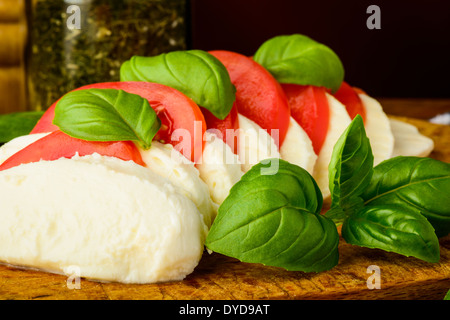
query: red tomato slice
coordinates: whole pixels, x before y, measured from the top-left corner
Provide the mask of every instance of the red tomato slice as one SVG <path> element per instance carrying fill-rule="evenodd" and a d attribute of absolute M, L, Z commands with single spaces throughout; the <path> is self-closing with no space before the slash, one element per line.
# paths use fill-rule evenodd
<path fill-rule="evenodd" d="M 365 109 L 361 100 L 358 95 L 358 91 L 353 88 L 346 82 L 342 82 L 341 86 L 338 91 L 334 94 L 335 98 L 341 102 L 346 108 L 349 115 L 352 120 L 359 113 L 365 122 Z"/>
<path fill-rule="evenodd" d="M 31 144 L 19 151 L 3 162 L 0 166 L 0 171 L 5 170 L 23 164 L 35 162 L 42 160 L 52 161 L 62 158 L 72 158 L 77 153 L 81 156 L 89 155 L 95 153 L 105 156 L 115 157 L 127 161 L 131 160 L 140 165 L 145 166 L 138 149 L 134 143 L 130 141 L 104 142 L 88 141 L 72 138 L 61 131 L 57 130 Z"/>
<path fill-rule="evenodd" d="M 208 110 L 202 107 L 201 108 L 203 114 L 205 118 L 206 124 L 208 129 L 215 129 L 219 130 L 222 136 L 223 141 L 228 144 L 236 155 L 238 151 L 238 136 L 235 134 L 238 132 L 239 126 L 238 112 L 237 107 L 235 102 L 229 113 L 226 118 L 222 120 L 216 117 Z M 233 130 L 231 131 L 232 135 L 231 136 L 229 130 Z"/>
<path fill-rule="evenodd" d="M 278 141 L 275 141 L 279 148 L 282 144 L 289 128 L 290 112 L 288 101 L 280 85 L 272 75 L 262 66 L 250 58 L 235 52 L 225 51 L 220 50 L 218 51 L 210 51 L 210 53 L 220 60 L 228 70 L 232 82 L 236 88 L 236 101 L 238 112 L 256 123 L 271 134 L 274 129 L 278 130 Z"/>
<path fill-rule="evenodd" d="M 282 87 L 288 99 L 291 110 L 291 115 L 305 131 L 311 139 L 314 150 L 316 154 L 319 154 L 327 134 L 329 121 L 329 107 L 326 95 L 326 89 L 322 87 L 317 87 L 309 85 L 305 86 L 293 84 L 282 84 Z"/>
<path fill-rule="evenodd" d="M 156 83 L 144 82 L 107 82 L 91 84 L 76 89 L 74 90 L 90 89 L 94 88 L 101 89 L 112 89 L 123 90 L 129 93 L 136 94 L 148 100 L 150 105 L 156 112 L 161 122 L 161 127 L 154 139 L 171 144 L 187 158 L 194 162 L 200 158 L 202 153 L 204 144 L 203 135 L 206 130 L 206 123 L 203 115 L 200 109 L 194 101 L 179 91 L 170 87 Z M 46 112 L 31 133 L 45 132 L 49 132 L 53 131 L 55 126 L 51 123 L 54 116 L 54 111 L 55 103 Z M 187 140 L 183 140 L 185 136 Z"/>

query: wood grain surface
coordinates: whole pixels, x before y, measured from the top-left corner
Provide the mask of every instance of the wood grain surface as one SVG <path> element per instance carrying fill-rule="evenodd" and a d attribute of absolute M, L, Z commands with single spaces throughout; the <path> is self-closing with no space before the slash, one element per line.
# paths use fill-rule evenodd
<path fill-rule="evenodd" d="M 12 299 L 111 300 L 182 300 L 218 300 L 302 299 L 309 300 L 372 300 L 376 299 L 403 300 L 442 300 L 446 293 L 450 288 L 450 235 L 440 239 L 440 250 L 441 258 L 439 263 L 428 263 L 417 259 L 375 249 L 363 248 L 347 244 L 341 239 L 339 247 L 340 257 L 338 265 L 327 272 L 317 273 L 290 272 L 278 268 L 240 262 L 216 253 L 211 254 L 205 253 L 196 270 L 183 281 L 144 285 L 127 285 L 116 283 L 102 283 L 81 279 L 78 289 L 69 287 L 77 284 L 67 277 L 31 270 L 25 270 L 7 266 L 0 266 L 0 299 Z M 421 132 L 434 139 L 436 147 L 431 157 L 450 163 L 450 127 L 432 124 L 417 119 L 399 118 L 417 126 Z M 366 282 L 372 273 L 367 273 L 367 268 L 373 265 L 380 267 L 380 289 L 369 289 Z"/>

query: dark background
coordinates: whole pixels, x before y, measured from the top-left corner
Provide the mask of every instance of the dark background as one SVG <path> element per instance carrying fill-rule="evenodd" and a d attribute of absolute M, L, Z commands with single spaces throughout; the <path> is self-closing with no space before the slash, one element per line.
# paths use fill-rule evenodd
<path fill-rule="evenodd" d="M 325 0 L 308 1 L 296 0 L 191 0 L 191 48 L 206 50 L 220 49 L 236 51 L 251 56 L 264 41 L 274 36 L 284 34 L 301 33 L 329 46 L 337 53 L 343 62 L 346 74 L 345 79 L 351 84 L 363 89 L 374 97 L 450 98 L 450 0 L 444 0 L 392 0 L 388 1 L 376 0 L 353 0 L 347 1 Z M 381 30 L 369 30 L 366 26 L 366 20 L 371 15 L 366 13 L 367 7 L 374 4 L 381 8 Z"/>

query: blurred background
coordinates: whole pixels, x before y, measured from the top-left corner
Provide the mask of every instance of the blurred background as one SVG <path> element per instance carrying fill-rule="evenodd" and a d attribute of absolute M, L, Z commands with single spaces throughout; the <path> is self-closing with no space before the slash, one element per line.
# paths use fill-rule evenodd
<path fill-rule="evenodd" d="M 417 0 L 352 0 L 342 1 L 324 0 L 310 1 L 288 0 L 231 0 L 223 1 L 193 0 L 193 34 L 192 43 L 194 47 L 207 50 L 220 48 L 238 51 L 248 55 L 252 55 L 261 43 L 271 37 L 282 34 L 303 33 L 331 47 L 341 59 L 345 68 L 347 81 L 377 96 L 408 97 L 450 97 L 450 0 L 430 0 L 425 2 Z M 378 5 L 381 11 L 381 29 L 369 30 L 366 25 L 367 18 L 371 15 L 365 12 L 372 3 Z"/>
<path fill-rule="evenodd" d="M 94 82 L 96 74 L 106 81 L 117 79 L 117 68 L 122 60 L 130 58 L 132 54 L 150 55 L 165 51 L 189 48 L 208 50 L 217 49 L 233 50 L 251 56 L 265 40 L 280 34 L 303 33 L 331 47 L 340 57 L 344 65 L 348 82 L 383 100 L 386 106 L 395 113 L 395 101 L 399 98 L 414 98 L 416 108 L 423 101 L 423 108 L 434 108 L 433 113 L 449 111 L 450 83 L 450 0 L 430 0 L 426 2 L 415 0 L 356 0 L 340 1 L 324 0 L 310 1 L 288 0 L 189 0 L 131 0 L 122 2 L 136 3 L 131 6 L 116 4 L 122 1 L 80 0 L 0 0 L 0 113 L 32 109 L 45 109 L 53 98 L 73 86 Z M 82 14 L 83 24 L 79 30 L 69 30 L 63 25 L 69 16 L 64 10 L 72 3 L 89 4 L 80 11 L 96 13 L 87 17 Z M 367 29 L 366 22 L 370 15 L 366 11 L 369 5 L 378 5 L 381 10 L 381 29 Z M 92 74 L 78 76 L 79 69 L 83 67 L 73 54 L 77 49 L 91 47 L 93 51 L 84 56 L 85 69 L 90 69 Z M 105 49 L 105 43 L 112 43 L 111 39 L 124 46 Z M 94 35 L 83 42 L 78 39 L 87 31 Z M 130 24 L 117 25 L 120 20 L 129 22 L 131 18 L 135 19 L 132 29 Z M 48 49 L 42 50 L 49 38 L 61 42 L 47 44 Z M 65 70 L 63 75 L 57 75 L 56 64 Z M 46 90 L 54 90 L 55 96 L 42 94 Z M 90 63 L 102 64 L 98 70 L 91 67 Z M 104 47 L 98 47 L 93 44 L 102 42 Z M 68 87 L 62 85 L 65 78 Z M 115 54 L 117 59 L 109 61 Z M 49 76 L 55 72 L 53 80 Z M 148 3 L 157 4 L 149 7 Z"/>
<path fill-rule="evenodd" d="M 22 111 L 26 109 L 26 105 L 24 53 L 26 42 L 26 35 L 27 29 L 25 21 L 25 15 L 24 0 L 0 0 L 0 113 L 4 113 L 16 111 Z"/>

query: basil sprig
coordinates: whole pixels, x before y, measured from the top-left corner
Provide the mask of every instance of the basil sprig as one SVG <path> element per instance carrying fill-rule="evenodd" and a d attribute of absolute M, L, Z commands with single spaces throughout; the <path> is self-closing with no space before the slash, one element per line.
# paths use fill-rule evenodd
<path fill-rule="evenodd" d="M 350 211 L 354 210 L 362 205 L 363 201 L 361 195 L 370 182 L 373 172 L 374 157 L 372 153 L 370 142 L 365 132 L 363 120 L 361 116 L 357 115 L 352 122 L 342 134 L 340 138 L 335 144 L 332 157 L 329 166 L 329 187 L 331 195 L 332 204 L 327 216 L 340 223 Z"/>
<path fill-rule="evenodd" d="M 301 168 L 280 159 L 278 169 L 265 170 L 264 161 L 252 167 L 230 191 L 229 195 L 219 208 L 217 216 L 206 239 L 206 246 L 211 250 L 247 262 L 306 272 L 328 270 L 338 263 L 338 236 L 336 225 L 342 224 L 342 237 L 348 243 L 362 247 L 375 248 L 407 256 L 412 256 L 428 262 L 438 262 L 440 258 L 438 237 L 450 234 L 450 164 L 429 158 L 409 157 L 398 157 L 386 160 L 373 168 L 373 156 L 362 118 L 358 115 L 352 121 L 335 145 L 329 167 L 329 176 L 332 206 L 324 215 L 320 214 L 323 200 L 321 192 L 313 178 Z"/>
<path fill-rule="evenodd" d="M 55 115 L 53 123 L 58 126 L 60 130 L 73 137 L 80 139 L 91 141 L 133 141 L 139 144 L 142 148 L 146 149 L 150 148 L 152 140 L 160 128 L 161 122 L 147 100 L 138 95 L 129 93 L 122 90 L 110 89 L 84 89 L 70 92 L 63 96 L 58 102 L 55 108 Z"/>
<path fill-rule="evenodd" d="M 406 206 L 385 204 L 376 206 L 366 206 L 350 215 L 344 222 L 342 228 L 342 235 L 346 242 L 363 247 L 374 248 L 390 251 L 407 256 L 413 256 L 428 262 L 438 262 L 440 258 L 439 245 L 438 240 L 431 225 L 425 217 L 416 211 L 410 210 Z"/>
<path fill-rule="evenodd" d="M 185 51 L 175 51 L 154 56 L 149 57 L 135 56 L 122 64 L 120 71 L 120 77 L 121 81 L 141 81 L 154 82 L 166 85 L 176 89 L 180 91 L 192 99 L 196 104 L 207 109 L 219 119 L 224 119 L 229 113 L 235 100 L 235 88 L 231 81 L 228 71 L 222 63 L 212 55 L 202 50 L 187 50 Z"/>
<path fill-rule="evenodd" d="M 218 214 L 211 228 L 206 240 L 206 246 L 211 250 L 247 262 L 279 267 L 291 270 L 309 272 L 313 271 L 317 272 L 327 270 L 336 265 L 338 261 L 338 247 L 339 237 L 335 224 L 329 219 L 320 214 L 323 199 L 321 192 L 314 180 L 306 170 L 279 159 L 279 167 L 275 174 L 261 174 L 264 164 L 260 163 L 252 167 L 232 188 L 229 195 L 218 209 Z"/>
<path fill-rule="evenodd" d="M 258 49 L 254 55 L 254 60 L 265 67 L 280 83 L 286 83 L 304 85 L 322 86 L 331 89 L 334 93 L 338 90 L 344 78 L 344 69 L 341 61 L 334 51 L 325 45 L 318 42 L 306 36 L 299 34 L 292 34 L 273 37 L 262 44 Z"/>
<path fill-rule="evenodd" d="M 376 206 L 382 204 L 400 205 L 406 208 L 410 211 L 414 211 L 421 214 L 426 217 L 433 226 L 438 237 L 446 236 L 450 231 L 450 164 L 430 158 L 406 157 L 397 157 L 381 163 L 374 168 L 373 176 L 371 182 L 362 195 L 362 197 L 366 206 Z"/>
<path fill-rule="evenodd" d="M 29 134 L 39 120 L 42 116 L 44 112 L 40 111 L 28 111 L 26 112 L 17 112 L 0 115 L 0 143 L 5 143 L 17 137 Z"/>
<path fill-rule="evenodd" d="M 341 136 L 334 148 L 329 170 L 330 189 L 332 193 L 331 209 L 325 215 L 342 224 L 342 236 L 346 242 L 363 247 L 376 248 L 418 258 L 430 262 L 439 262 L 439 246 L 438 237 L 450 233 L 450 214 L 450 164 L 428 158 L 408 157 L 398 157 L 386 160 L 374 168 L 370 165 L 374 160 L 369 147 L 362 120 L 358 115 Z"/>

